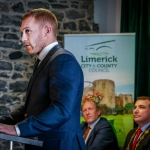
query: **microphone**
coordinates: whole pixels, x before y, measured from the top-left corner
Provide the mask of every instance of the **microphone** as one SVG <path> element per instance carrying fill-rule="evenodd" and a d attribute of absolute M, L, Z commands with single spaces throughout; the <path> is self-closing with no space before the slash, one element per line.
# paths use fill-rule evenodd
<path fill-rule="evenodd" d="M 12 60 L 21 58 L 23 55 L 24 54 L 20 51 L 17 51 L 13 52 L 9 54 L 9 58 L 12 59 Z"/>

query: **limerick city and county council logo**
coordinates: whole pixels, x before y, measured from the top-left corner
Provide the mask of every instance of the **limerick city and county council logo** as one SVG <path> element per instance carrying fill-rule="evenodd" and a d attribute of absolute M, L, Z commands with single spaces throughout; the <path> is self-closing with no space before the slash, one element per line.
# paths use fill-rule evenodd
<path fill-rule="evenodd" d="M 96 52 L 90 52 L 91 55 L 101 56 L 104 55 L 108 55 L 109 53 L 105 51 L 101 52 L 103 51 L 99 51 L 105 48 L 106 51 L 106 48 L 111 49 L 113 49 L 111 47 L 106 45 L 108 43 L 116 41 L 114 40 L 109 40 L 111 41 L 106 41 L 98 43 L 96 43 L 89 45 L 85 47 L 85 50 L 91 50 Z"/>

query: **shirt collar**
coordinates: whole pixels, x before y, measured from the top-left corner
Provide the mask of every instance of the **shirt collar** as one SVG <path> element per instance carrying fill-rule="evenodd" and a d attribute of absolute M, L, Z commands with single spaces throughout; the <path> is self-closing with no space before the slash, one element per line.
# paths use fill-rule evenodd
<path fill-rule="evenodd" d="M 48 53 L 54 46 L 58 44 L 58 42 L 54 42 L 52 43 L 47 46 L 41 51 L 37 57 L 39 57 L 37 58 L 41 60 L 39 61 L 42 61 Z"/>
<path fill-rule="evenodd" d="M 89 125 L 91 129 L 93 129 L 100 119 L 100 116 L 96 121 Z"/>
<path fill-rule="evenodd" d="M 150 126 L 150 122 L 141 127 L 141 129 L 143 132 Z"/>

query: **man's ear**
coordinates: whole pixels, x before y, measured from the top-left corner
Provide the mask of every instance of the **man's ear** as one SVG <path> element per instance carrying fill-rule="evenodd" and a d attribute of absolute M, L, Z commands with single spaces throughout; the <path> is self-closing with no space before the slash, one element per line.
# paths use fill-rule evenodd
<path fill-rule="evenodd" d="M 101 114 L 101 113 L 100 109 L 97 110 L 98 116 L 102 115 Z"/>
<path fill-rule="evenodd" d="M 50 26 L 45 26 L 44 31 L 45 35 L 51 33 L 52 30 Z"/>

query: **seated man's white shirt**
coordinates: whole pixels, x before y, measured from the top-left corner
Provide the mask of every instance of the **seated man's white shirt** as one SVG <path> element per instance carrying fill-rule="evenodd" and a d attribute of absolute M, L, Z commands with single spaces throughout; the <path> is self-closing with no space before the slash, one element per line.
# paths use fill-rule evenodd
<path fill-rule="evenodd" d="M 93 129 L 100 119 L 99 117 L 96 121 L 89 125 L 88 125 L 90 128 L 90 130 L 85 140 L 85 143 L 87 143 L 87 141 L 89 137 L 89 136 Z"/>

